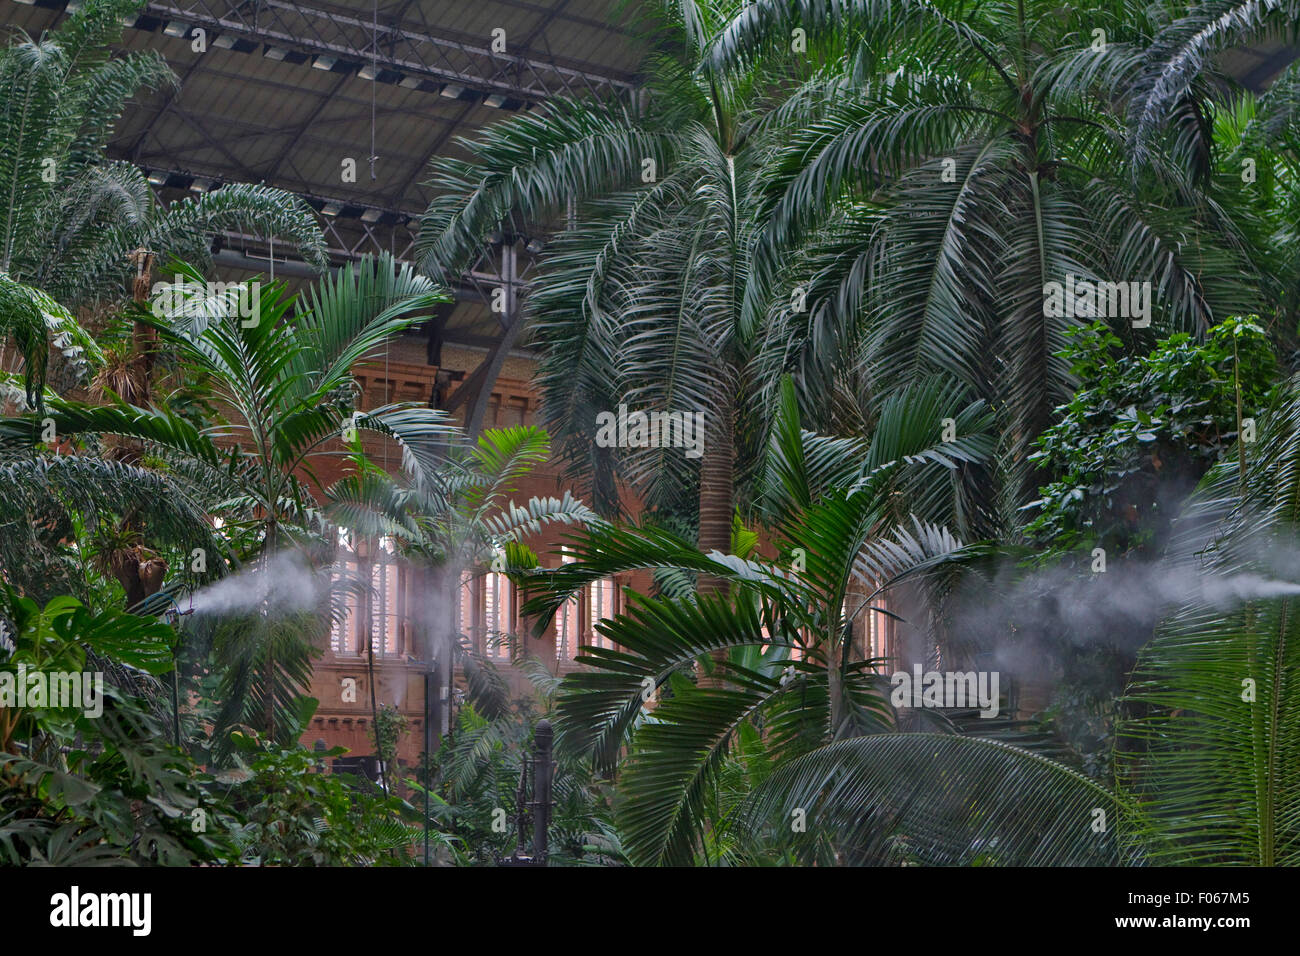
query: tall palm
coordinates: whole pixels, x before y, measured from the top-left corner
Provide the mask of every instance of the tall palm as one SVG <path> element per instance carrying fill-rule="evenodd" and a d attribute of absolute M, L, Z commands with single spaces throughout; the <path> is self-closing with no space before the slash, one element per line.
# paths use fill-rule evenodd
<path fill-rule="evenodd" d="M 977 553 L 930 519 L 950 505 L 950 495 L 911 496 L 963 462 L 978 460 L 992 452 L 991 417 L 981 403 L 968 403 L 955 389 L 927 382 L 888 406 L 872 441 L 833 439 L 801 431 L 795 388 L 785 381 L 763 485 L 778 557 L 771 559 L 719 550 L 707 552 L 660 528 L 602 526 L 572 536 L 574 561 L 554 570 L 523 572 L 524 584 L 537 592 L 524 610 L 547 616 L 584 585 L 614 573 L 640 568 L 717 577 L 729 592 L 696 596 L 687 591 L 652 597 L 632 594 L 628 611 L 596 627 L 613 648 L 586 648 L 579 660 L 592 668 L 565 677 L 557 706 L 563 747 L 592 754 L 600 767 L 613 768 L 622 747 L 631 742 L 631 759 L 622 780 L 620 825 L 629 854 L 638 863 L 690 863 L 711 824 L 704 812 L 715 777 L 742 728 L 760 728 L 779 764 L 835 741 L 889 729 L 892 722 L 875 664 L 853 640 L 851 625 L 875 599 L 903 581 L 923 582 L 938 595 L 946 587 L 945 567 Z M 693 664 L 707 654 L 718 658 L 725 684 L 689 681 Z M 939 421 L 948 416 L 961 423 L 961 438 L 945 443 Z M 899 500 L 924 500 L 931 513 L 901 514 Z M 646 700 L 662 687 L 672 693 L 644 717 Z"/>
<path fill-rule="evenodd" d="M 985 864 L 1157 863 L 1164 865 L 1295 865 L 1300 862 L 1300 782 L 1293 771 L 1300 751 L 1300 691 L 1294 678 L 1298 662 L 1293 558 L 1300 531 L 1300 380 L 1286 383 L 1264 417 L 1259 440 L 1245 447 L 1246 470 L 1233 455 L 1208 474 L 1179 522 L 1166 574 L 1202 584 L 1197 593 L 1165 621 L 1141 653 L 1125 698 L 1116 747 L 1116 778 L 1109 788 L 1045 757 L 981 737 L 916 734 L 874 735 L 840 742 L 782 765 L 756 789 L 737 821 L 740 838 L 777 832 L 800 858 L 816 858 L 813 841 L 787 832 L 779 823 L 796 807 L 861 857 L 882 862 Z"/>
<path fill-rule="evenodd" d="M 740 9 L 710 47 L 712 64 L 746 75 L 764 63 L 801 64 L 812 74 L 791 101 L 806 103 L 807 124 L 792 134 L 766 196 L 757 268 L 771 272 L 809 248 L 823 265 L 811 307 L 825 310 L 841 337 L 860 344 L 860 360 L 878 401 L 918 378 L 941 371 L 991 401 L 1001 417 L 1010 504 L 1020 503 L 1036 484 L 1027 456 L 1032 442 L 1075 386 L 1070 367 L 1058 356 L 1068 331 L 1086 320 L 1044 308 L 1047 283 L 1081 280 L 1152 283 L 1151 331 L 1136 330 L 1125 315 L 1112 317 L 1116 332 L 1131 341 L 1161 330 L 1198 332 L 1233 310 L 1259 307 L 1260 261 L 1228 196 L 1207 186 L 1209 156 L 1189 147 L 1184 127 L 1204 120 L 1199 99 L 1162 102 L 1156 114 L 1172 128 L 1145 139 L 1142 163 L 1133 162 L 1125 105 L 1136 102 L 1149 69 L 1148 50 L 1160 30 L 1159 12 L 1119 1 L 1077 10 L 1038 0 L 992 5 L 904 0 L 759 0 Z M 848 69 L 818 57 L 849 45 L 854 52 Z M 792 52 L 790 36 L 804 30 L 810 52 Z"/>
<path fill-rule="evenodd" d="M 215 232 L 237 226 L 286 239 L 314 263 L 324 265 L 324 242 L 309 206 L 290 194 L 264 186 L 232 185 L 160 209 L 142 172 L 129 163 L 108 161 L 103 153 L 129 100 L 143 90 L 177 82 L 161 56 L 152 50 L 112 55 L 109 45 L 121 38 L 123 20 L 139 10 L 143 0 L 86 0 L 55 29 L 35 40 L 25 35 L 0 51 L 0 269 L 0 334 L 15 338 L 26 362 L 29 398 L 38 398 L 50 338 L 78 334 L 70 316 L 52 314 L 35 299 L 24 305 L 18 294 L 24 286 L 42 290 L 63 306 L 73 307 L 102 298 L 125 298 L 124 282 L 131 273 L 130 253 L 141 248 L 159 256 L 175 255 L 202 264 L 210 254 L 209 241 Z"/>
<path fill-rule="evenodd" d="M 790 290 L 758 289 L 752 261 L 762 186 L 781 131 L 768 117 L 774 91 L 760 76 L 723 76 L 701 61 L 709 35 L 723 24 L 729 5 L 710 0 L 665 4 L 660 52 L 649 61 L 649 105 L 638 112 L 611 104 L 557 103 L 546 114 L 525 116 L 489 129 L 467 144 L 469 160 L 438 160 L 433 186 L 441 191 L 422 227 L 420 262 L 435 275 L 465 263 L 502 220 L 542 222 L 574 213 L 543 254 L 525 307 L 541 355 L 538 371 L 545 425 L 576 474 L 592 482 L 593 504 L 606 515 L 619 511 L 619 479 L 629 480 L 652 510 L 682 517 L 704 551 L 728 551 L 739 487 L 750 477 L 770 422 L 770 402 L 780 373 L 799 367 L 800 356 L 817 345 L 805 319 L 790 321 Z M 705 435 L 698 459 L 675 447 L 609 447 L 597 442 L 598 416 L 622 405 L 634 412 L 675 412 L 701 415 Z M 755 320 L 741 308 L 751 298 L 767 303 L 774 294 L 785 306 Z M 705 574 L 699 588 L 707 594 L 721 584 Z"/>
<path fill-rule="evenodd" d="M 459 435 L 444 448 L 444 456 L 433 468 L 428 461 L 409 456 L 397 477 L 365 466 L 329 489 L 326 513 L 338 524 L 372 540 L 383 536 L 393 542 L 419 576 L 412 605 L 415 630 L 420 635 L 426 668 L 424 703 L 424 753 L 435 753 L 434 727 L 450 734 L 453 669 L 460 664 L 466 676 L 470 699 L 492 720 L 503 716 L 502 701 L 508 696 L 494 667 L 477 650 L 474 635 L 462 635 L 461 594 L 464 575 L 478 575 L 509 553 L 515 561 L 533 564 L 537 560 L 521 539 L 555 522 L 584 524 L 597 520 L 596 515 L 566 491 L 562 498 L 533 498 L 521 507 L 510 498 L 518 481 L 550 456 L 550 443 L 545 431 L 532 426 L 485 430 L 472 445 L 464 443 Z M 482 641 L 510 647 L 512 660 L 532 657 L 513 633 L 483 634 Z M 431 863 L 431 787 L 425 786 L 425 865 Z"/>
<path fill-rule="evenodd" d="M 512 500 L 518 481 L 550 456 L 550 443 L 545 431 L 532 425 L 487 430 L 471 444 L 453 429 L 438 459 L 409 456 L 396 477 L 373 467 L 362 467 L 327 490 L 325 513 L 336 523 L 368 538 L 388 537 L 403 557 L 427 577 L 420 587 L 425 597 L 416 603 L 417 628 L 425 640 L 426 661 L 447 679 L 456 658 L 469 646 L 461 632 L 460 596 L 464 575 L 481 575 L 489 565 L 503 561 L 507 548 L 515 559 L 528 561 L 534 556 L 523 540 L 554 523 L 585 524 L 598 520 L 596 514 L 567 491 L 560 497 L 536 497 L 521 505 Z M 510 645 L 517 636 L 506 632 L 483 635 L 486 640 Z M 528 656 L 526 647 L 513 647 L 520 657 Z"/>
<path fill-rule="evenodd" d="M 221 522 L 229 554 L 207 556 L 210 575 L 224 570 L 221 558 L 266 565 L 287 549 L 302 552 L 304 564 L 328 563 L 333 554 L 321 513 L 324 501 L 315 467 L 326 457 L 340 455 L 366 430 L 398 443 L 405 458 L 436 469 L 442 445 L 455 433 L 442 413 L 414 403 L 398 403 L 367 411 L 357 410 L 353 367 L 420 320 L 444 297 L 433 282 L 387 256 L 348 266 L 295 296 L 281 283 L 249 283 L 209 297 L 196 270 L 180 267 L 186 281 L 172 300 L 173 312 L 160 321 L 142 308 L 139 320 L 151 323 L 188 372 L 209 382 L 219 417 L 202 426 L 163 405 L 144 409 L 121 402 L 93 406 L 50 395 L 47 410 L 61 436 L 120 436 L 144 442 L 145 455 Z M 285 717 L 310 675 L 308 646 L 296 622 L 261 613 L 231 630 L 219 651 L 228 661 L 221 726 L 243 719 L 273 732 L 286 729 Z M 38 445 L 43 427 L 40 417 L 5 421 L 4 433 Z"/>

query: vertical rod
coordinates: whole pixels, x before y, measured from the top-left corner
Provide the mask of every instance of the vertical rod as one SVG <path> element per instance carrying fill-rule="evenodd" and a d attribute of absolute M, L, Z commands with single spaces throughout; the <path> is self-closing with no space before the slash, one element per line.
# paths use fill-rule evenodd
<path fill-rule="evenodd" d="M 552 748 L 553 744 L 553 730 L 549 721 L 544 719 L 538 722 L 535 732 L 536 758 L 535 762 L 533 860 L 535 865 L 547 866 L 548 835 L 551 812 L 551 788 L 553 772 Z"/>
<path fill-rule="evenodd" d="M 176 747 L 180 749 L 179 702 L 179 678 L 178 674 L 179 666 L 179 634 L 177 643 L 173 650 L 173 668 L 171 686 L 171 698 L 173 722 L 173 740 Z"/>
<path fill-rule="evenodd" d="M 424 718 L 424 751 L 425 757 L 424 774 L 424 863 L 426 867 L 431 864 L 430 851 L 430 792 L 433 782 L 431 763 L 433 734 L 432 727 L 432 702 L 434 691 L 434 676 L 431 659 L 431 646 L 424 676 L 424 693 L 425 697 Z"/>

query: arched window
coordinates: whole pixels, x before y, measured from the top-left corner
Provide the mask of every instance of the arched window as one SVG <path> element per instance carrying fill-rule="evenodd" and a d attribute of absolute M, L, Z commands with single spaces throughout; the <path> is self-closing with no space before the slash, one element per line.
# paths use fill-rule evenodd
<path fill-rule="evenodd" d="M 331 596 L 333 605 L 342 609 L 333 621 L 331 629 L 331 649 L 339 656 L 365 656 L 368 641 L 376 657 L 400 655 L 402 623 L 406 612 L 406 571 L 398 559 L 394 542 L 389 537 L 382 537 L 371 547 L 354 536 L 349 529 L 339 527 L 336 558 L 331 575 Z"/>
<path fill-rule="evenodd" d="M 375 657 L 395 655 L 399 653 L 399 637 L 405 594 L 402 584 L 402 569 L 397 560 L 395 545 L 390 537 L 385 536 L 380 538 L 369 565 L 370 583 L 369 601 L 370 639 Z"/>
<path fill-rule="evenodd" d="M 491 660 L 507 661 L 511 658 L 510 638 L 517 630 L 515 599 L 513 585 L 506 573 L 490 571 L 484 572 L 467 571 L 462 574 L 461 593 L 461 629 L 476 650 Z"/>
<path fill-rule="evenodd" d="M 575 660 L 584 646 L 609 648 L 613 646 L 611 641 L 596 631 L 595 627 L 600 621 L 612 619 L 619 611 L 619 595 L 617 586 L 612 578 L 605 578 L 591 583 L 565 601 L 555 616 L 556 642 L 556 655 L 558 660 Z M 562 556 L 563 563 L 570 563 L 575 559 L 566 551 Z"/>
<path fill-rule="evenodd" d="M 334 614 L 331 631 L 331 648 L 337 656 L 354 656 L 359 653 L 360 639 L 359 629 L 364 607 L 364 597 L 357 593 L 363 582 L 360 565 L 350 529 L 339 527 L 337 534 L 337 545 L 336 560 L 331 573 L 331 601 Z"/>

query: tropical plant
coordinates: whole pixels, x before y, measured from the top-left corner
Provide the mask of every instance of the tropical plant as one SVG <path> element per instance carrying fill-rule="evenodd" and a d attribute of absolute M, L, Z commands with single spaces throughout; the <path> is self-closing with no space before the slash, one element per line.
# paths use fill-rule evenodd
<path fill-rule="evenodd" d="M 749 724 L 761 731 L 777 765 L 840 740 L 889 729 L 894 723 L 879 674 L 850 626 L 884 593 L 906 581 L 926 584 L 936 598 L 946 589 L 945 569 L 979 554 L 923 515 L 899 515 L 900 492 L 921 475 L 935 485 L 935 471 L 955 471 L 959 462 L 978 461 L 991 452 L 991 417 L 982 406 L 933 384 L 887 406 L 872 442 L 829 438 L 801 431 L 795 388 L 787 379 L 775 423 L 766 485 L 775 560 L 755 556 L 753 536 L 737 535 L 752 556 L 702 550 L 668 532 L 651 527 L 599 526 L 571 536 L 573 561 L 553 570 L 519 571 L 533 595 L 524 610 L 545 620 L 574 592 L 594 580 L 632 569 L 662 569 L 681 575 L 713 575 L 727 585 L 726 593 L 693 596 L 687 587 L 655 598 L 632 593 L 627 611 L 596 627 L 610 648 L 586 648 L 578 660 L 592 667 L 565 677 L 557 702 L 561 747 L 590 755 L 600 770 L 613 769 L 623 746 L 632 743 L 631 758 L 622 774 L 616 816 L 629 857 L 636 863 L 690 863 L 710 831 L 728 821 L 705 816 L 707 801 L 727 753 Z M 943 441 L 943 418 L 961 423 L 954 441 Z M 693 683 L 687 678 L 699 662 L 715 679 Z M 660 689 L 667 692 L 648 716 L 645 702 Z M 943 494 L 917 501 L 933 507 Z"/>
<path fill-rule="evenodd" d="M 447 857 L 458 865 L 496 865 L 517 852 L 532 854 L 531 812 L 526 809 L 533 797 L 532 758 L 539 705 L 547 710 L 560 683 L 536 659 L 524 664 L 536 695 L 514 695 L 493 662 L 471 653 L 466 663 L 469 698 L 456 714 L 454 731 L 442 747 L 425 761 L 420 780 L 410 782 L 417 791 L 430 791 L 435 804 L 429 809 Z M 609 784 L 593 773 L 590 762 L 570 754 L 556 753 L 552 773 L 548 865 L 619 865 L 626 862 L 612 818 Z"/>
<path fill-rule="evenodd" d="M 412 859 L 407 851 L 418 833 L 410 823 L 410 807 L 349 775 L 325 772 L 325 760 L 342 755 L 345 750 L 309 751 L 301 747 L 284 748 L 239 733 L 235 736 L 237 765 L 220 773 L 217 779 L 224 788 L 223 795 L 242 823 L 231 833 L 244 865 L 283 866 L 344 866 L 409 865 Z"/>
<path fill-rule="evenodd" d="M 187 368 L 209 382 L 220 419 L 203 427 L 165 407 L 141 408 L 120 402 L 91 405 L 49 396 L 48 416 L 61 436 L 120 436 L 142 441 L 149 460 L 221 524 L 221 550 L 201 556 L 209 580 L 244 562 L 273 568 L 257 580 L 262 588 L 292 572 L 308 587 L 314 571 L 332 562 L 334 541 L 327 540 L 314 466 L 323 456 L 338 455 L 346 442 L 356 451 L 360 434 L 369 431 L 396 442 L 409 460 L 436 469 L 439 447 L 454 433 L 440 412 L 410 402 L 357 411 L 353 368 L 441 300 L 436 285 L 386 256 L 346 267 L 297 296 L 280 283 L 237 285 L 213 297 L 195 270 L 181 266 L 182 281 L 172 290 L 172 314 L 161 319 L 141 309 L 139 320 L 149 322 Z M 224 677 L 220 728 L 245 720 L 276 735 L 310 675 L 310 648 L 303 627 L 320 626 L 319 613 L 298 593 L 285 613 L 274 613 L 255 587 L 239 618 L 225 620 L 215 646 Z M 39 417 L 4 421 L 4 434 L 35 446 L 44 428 Z M 211 539 L 209 535 L 184 550 L 180 560 L 193 569 L 192 549 Z"/>
<path fill-rule="evenodd" d="M 1280 32 L 1294 31 L 1300 10 L 1292 0 L 1269 0 L 1260 4 L 1239 0 L 1211 0 L 1179 8 L 1179 15 L 1163 21 L 1142 55 L 1128 106 L 1129 132 L 1136 159 L 1142 160 L 1155 148 L 1153 144 L 1172 126 L 1176 128 L 1185 155 L 1212 156 L 1212 126 L 1204 122 L 1205 104 L 1229 105 L 1244 93 L 1241 83 L 1225 73 L 1216 57 L 1227 49 L 1271 39 Z M 1270 98 L 1278 109 L 1269 111 L 1280 126 L 1285 124 L 1300 71 L 1292 60 L 1274 81 L 1274 93 Z"/>
<path fill-rule="evenodd" d="M 56 598 L 43 607 L 1 585 L 3 636 L 0 645 L 0 788 L 6 795 L 0 817 L 0 859 L 11 865 L 88 865 L 146 863 L 172 865 L 229 860 L 234 848 L 225 837 L 232 819 L 213 796 L 211 781 L 188 758 L 162 742 L 168 737 L 144 700 L 105 681 L 104 662 L 131 667 L 140 683 L 171 670 L 176 637 L 171 628 L 158 621 L 112 610 L 93 614 L 71 597 Z M 72 703 L 52 693 L 70 675 L 77 675 L 80 698 Z M 38 701 L 30 677 L 42 674 L 48 689 Z M 210 827 L 194 825 L 198 814 L 210 815 Z M 18 699 L 18 682 L 28 685 L 26 699 Z"/>
<path fill-rule="evenodd" d="M 765 192 L 756 270 L 769 270 L 811 244 L 822 267 L 809 306 L 852 343 L 877 401 L 919 377 L 943 372 L 987 400 L 1000 417 L 1005 490 L 999 522 L 1004 530 L 1016 524 L 1010 506 L 1024 503 L 1041 480 L 1029 458 L 1033 442 L 1078 384 L 1061 352 L 1068 332 L 1103 312 L 1115 335 L 1150 347 L 1142 328 L 1199 335 L 1222 316 L 1261 311 L 1265 259 L 1254 244 L 1247 208 L 1211 181 L 1212 166 L 1224 157 L 1208 142 L 1192 148 L 1206 106 L 1193 90 L 1146 101 L 1145 113 L 1163 132 L 1145 137 L 1136 155 L 1127 127 L 1164 39 L 1162 10 L 1119 2 L 1075 9 L 1033 0 L 1008 6 L 878 0 L 760 0 L 739 10 L 710 46 L 711 63 L 747 75 L 763 63 L 800 64 L 813 73 L 795 99 L 805 102 L 805 127 L 793 132 Z M 1064 290 L 1072 282 L 1147 283 L 1150 313 L 1133 301 L 1093 312 L 1054 307 L 1049 289 Z M 831 58 L 849 42 L 855 52 L 847 69 Z M 806 33 L 808 51 L 791 50 L 791 31 Z M 996 488 L 984 489 L 985 507 L 999 504 Z M 1206 18 L 1224 5 L 1205 4 L 1196 14 Z"/>
<path fill-rule="evenodd" d="M 209 239 L 224 228 L 240 228 L 283 239 L 314 263 L 324 266 L 324 242 L 311 210 L 302 200 L 273 187 L 234 184 L 160 208 L 143 173 L 129 163 L 105 159 L 105 149 L 130 99 L 142 90 L 177 82 L 161 56 L 153 50 L 113 54 L 109 46 L 121 37 L 123 20 L 139 11 L 142 0 L 85 0 L 56 29 L 35 40 L 24 35 L 0 51 L 0 285 L 0 335 L 14 338 L 25 361 L 29 399 L 39 400 L 51 336 L 61 349 L 91 351 L 87 337 L 68 313 L 49 309 L 49 297 L 67 307 L 129 295 L 123 282 L 133 275 L 132 253 L 139 249 L 158 256 L 175 255 L 202 264 L 210 257 Z"/>
<path fill-rule="evenodd" d="M 458 598 L 463 574 L 480 574 L 489 563 L 500 563 L 508 544 L 526 561 L 531 553 L 521 541 L 552 523 L 583 523 L 598 520 L 595 514 L 566 491 L 562 497 L 533 498 L 522 506 L 510 499 L 519 480 L 551 456 L 547 432 L 532 425 L 485 430 L 472 445 L 450 431 L 438 458 L 407 457 L 396 477 L 355 458 L 356 472 L 330 487 L 325 511 L 331 520 L 361 536 L 390 538 L 406 559 L 435 573 L 434 588 L 445 602 L 446 618 L 440 621 L 428 620 L 434 656 L 445 654 L 460 644 Z M 508 641 L 512 635 L 488 633 L 483 640 Z"/>
<path fill-rule="evenodd" d="M 968 864 L 1158 863 L 1168 865 L 1295 865 L 1300 840 L 1295 809 L 1300 802 L 1294 767 L 1300 733 L 1295 685 L 1294 584 L 1277 577 L 1294 573 L 1297 532 L 1297 456 L 1300 452 L 1300 382 L 1291 380 L 1261 417 L 1260 439 L 1242 449 L 1247 469 L 1230 455 L 1209 473 L 1177 525 L 1164 573 L 1201 582 L 1190 598 L 1172 612 L 1142 651 L 1123 704 L 1115 755 L 1116 779 L 1109 788 L 1041 755 L 979 737 L 915 734 L 877 735 L 845 740 L 779 767 L 755 792 L 739 819 L 742 834 L 780 835 L 802 859 L 818 859 L 818 838 L 784 832 L 791 812 L 799 808 L 811 821 L 806 834 L 830 835 L 860 858 L 880 862 Z"/>
<path fill-rule="evenodd" d="M 71 595 L 96 610 L 115 604 L 135 605 L 144 597 L 140 563 L 158 560 L 159 555 L 188 555 L 195 547 L 217 556 L 226 545 L 212 527 L 200 495 L 165 472 L 83 454 L 11 454 L 0 456 L 0 576 L 24 595 L 43 602 L 60 595 Z M 176 562 L 178 575 L 198 583 L 187 562 Z M 130 530 L 124 537 L 116 532 L 124 527 Z M 104 584 L 114 581 L 112 592 Z"/>
<path fill-rule="evenodd" d="M 3 372 L 9 339 L 12 339 L 24 364 L 22 399 L 30 406 L 41 407 L 41 390 L 45 385 L 51 341 L 60 352 L 75 377 L 85 379 L 103 362 L 104 356 L 94 338 L 79 325 L 69 311 L 40 289 L 15 281 L 0 272 L 0 386 L 9 391 L 9 375 Z M 6 395 L 4 401 L 20 397 L 15 389 L 13 395 Z"/>
<path fill-rule="evenodd" d="M 413 623 L 429 674 L 450 675 L 457 664 L 465 668 L 473 688 L 479 675 L 491 674 L 480 665 L 477 650 L 492 645 L 508 649 L 513 659 L 530 656 L 516 635 L 508 633 L 463 634 L 461 601 L 464 576 L 482 574 L 488 566 L 503 566 L 506 559 L 535 565 L 537 558 L 521 541 L 554 523 L 584 523 L 596 520 L 595 514 L 566 491 L 562 497 L 533 498 L 522 507 L 509 499 L 518 481 L 551 454 L 546 431 L 530 426 L 487 430 L 471 445 L 457 436 L 441 449 L 442 456 L 433 462 L 409 455 L 397 477 L 356 459 L 357 471 L 331 487 L 326 511 L 331 519 L 359 536 L 390 541 L 420 574 L 424 599 L 414 602 Z M 434 725 L 451 732 L 449 713 L 426 694 L 424 720 L 426 761 L 434 750 Z M 441 808 L 446 802 L 427 785 L 420 788 L 425 802 L 425 855 L 431 863 L 435 799 Z M 447 850 L 446 834 L 440 831 L 440 844 Z"/>
<path fill-rule="evenodd" d="M 1300 381 L 1288 381 L 1261 417 L 1259 438 L 1242 449 L 1247 468 L 1230 457 L 1210 471 L 1182 520 L 1170 549 L 1171 573 L 1197 574 L 1203 582 L 1198 594 L 1170 616 L 1140 655 L 1127 696 L 1132 705 L 1120 726 L 1117 753 L 1118 783 L 1142 808 L 1136 835 L 1154 862 L 1176 865 L 1231 864 L 1278 866 L 1300 864 L 1300 784 L 1293 770 L 1300 750 L 1300 698 L 1294 678 L 1298 657 L 1294 618 L 1296 586 L 1292 582 L 1300 522 L 1297 463 L 1300 459 Z"/>
<path fill-rule="evenodd" d="M 1074 335 L 1065 354 L 1079 380 L 1086 383 L 1058 413 L 1060 420 L 1039 437 L 1033 459 L 1057 480 L 1041 489 L 1025 533 L 1054 556 L 1082 548 L 1102 547 L 1112 560 L 1128 554 L 1152 558 L 1162 553 L 1170 523 L 1198 482 L 1236 443 L 1240 417 L 1252 429 L 1256 415 L 1264 409 L 1276 372 L 1276 359 L 1258 317 L 1232 317 L 1210 329 L 1205 341 L 1200 344 L 1181 332 L 1161 341 L 1149 356 L 1131 356 L 1099 323 Z"/>
<path fill-rule="evenodd" d="M 680 517 L 704 550 L 729 550 L 732 521 L 765 442 L 777 380 L 783 372 L 809 364 L 822 345 L 817 328 L 791 301 L 791 288 L 770 285 L 753 264 L 765 179 L 786 129 L 773 117 L 780 90 L 760 75 L 724 76 L 701 61 L 711 34 L 725 23 L 733 4 L 712 0 L 660 5 L 656 53 L 647 63 L 648 106 L 564 102 L 495 126 L 467 142 L 468 159 L 437 158 L 433 185 L 440 191 L 421 227 L 421 267 L 439 276 L 479 254 L 486 237 L 503 222 L 548 221 L 569 212 L 567 228 L 549 240 L 525 304 L 531 337 L 541 353 L 537 375 L 544 423 L 575 478 L 589 484 L 595 510 L 610 516 L 621 513 L 620 483 L 627 480 L 646 504 L 669 520 Z M 693 440 L 656 428 L 658 439 L 601 435 L 602 418 L 625 406 L 634 416 L 676 414 L 695 426 Z M 721 585 L 705 575 L 698 584 L 707 593 Z"/>

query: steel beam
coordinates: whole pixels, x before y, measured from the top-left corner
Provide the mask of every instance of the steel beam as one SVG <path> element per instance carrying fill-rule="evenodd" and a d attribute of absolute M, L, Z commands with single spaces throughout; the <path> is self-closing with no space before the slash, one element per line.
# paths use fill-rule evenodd
<path fill-rule="evenodd" d="M 376 66 L 440 84 L 444 93 L 448 84 L 536 103 L 558 95 L 631 96 L 635 84 L 584 68 L 567 66 L 531 57 L 492 52 L 490 48 L 445 35 L 410 30 L 394 25 L 317 9 L 294 0 L 259 0 L 254 5 L 231 0 L 199 0 L 187 9 L 165 2 L 148 3 L 145 14 L 311 55 L 329 55 L 362 65 L 374 62 Z"/>

